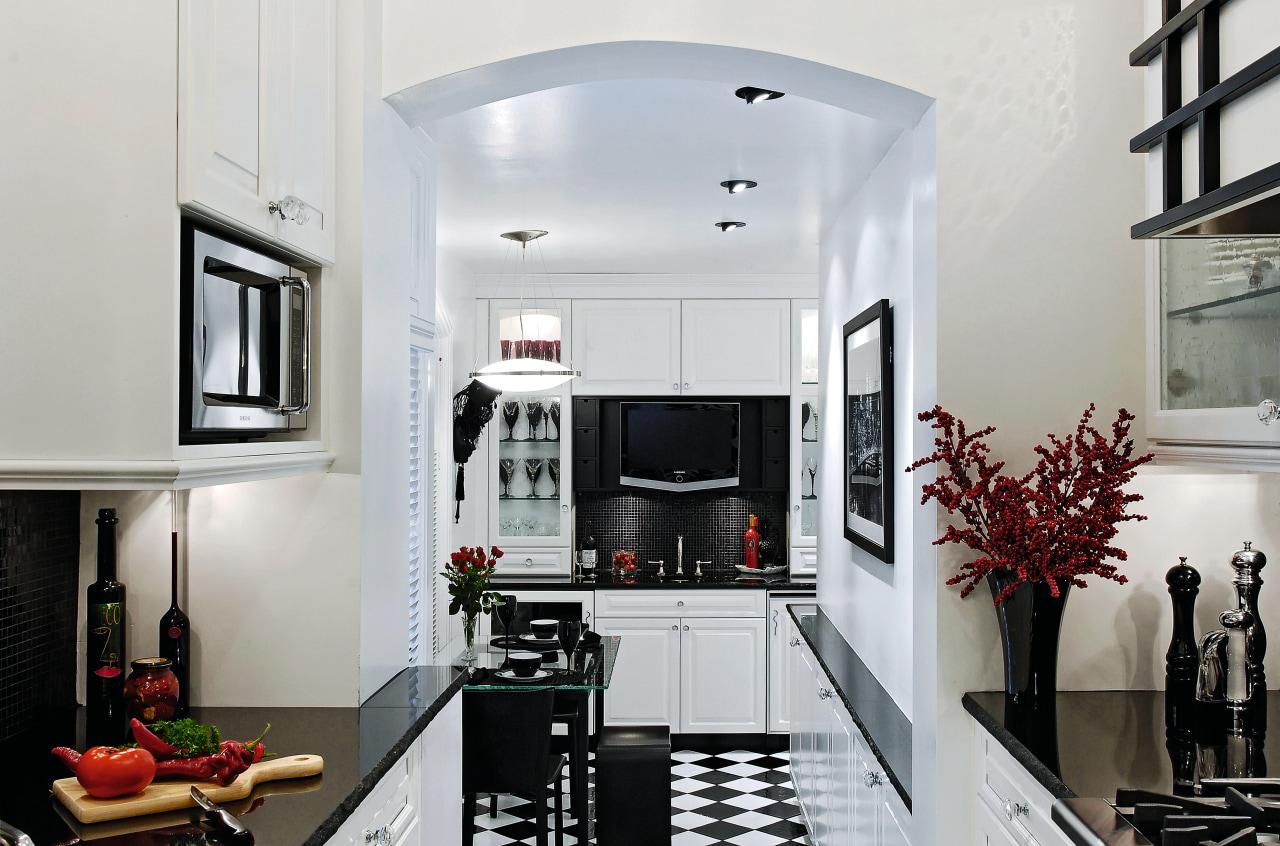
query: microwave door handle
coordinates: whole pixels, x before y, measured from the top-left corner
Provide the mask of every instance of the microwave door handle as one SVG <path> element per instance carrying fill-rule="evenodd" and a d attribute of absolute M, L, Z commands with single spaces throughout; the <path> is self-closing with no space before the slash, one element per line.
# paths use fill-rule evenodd
<path fill-rule="evenodd" d="M 311 290 L 308 280 L 304 277 L 295 277 L 285 276 L 279 281 L 284 289 L 298 287 L 302 293 L 303 305 L 302 311 L 301 366 L 300 371 L 302 386 L 301 401 L 296 405 L 281 404 L 277 411 L 287 414 L 299 414 L 307 411 L 310 403 L 309 353 L 310 349 L 310 327 L 312 320 L 312 301 Z M 290 384 L 290 394 L 292 394 L 292 354 L 289 361 Z"/>

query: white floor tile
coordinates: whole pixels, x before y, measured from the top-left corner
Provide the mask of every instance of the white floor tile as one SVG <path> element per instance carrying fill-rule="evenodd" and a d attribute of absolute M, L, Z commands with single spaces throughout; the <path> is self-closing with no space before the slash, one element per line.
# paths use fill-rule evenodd
<path fill-rule="evenodd" d="M 672 766 L 671 770 L 672 774 L 688 777 L 708 772 L 710 768 L 694 763 L 687 762 Z"/>
<path fill-rule="evenodd" d="M 674 815 L 671 820 L 673 826 L 677 826 L 683 829 L 690 830 L 715 822 L 715 818 L 706 816 L 691 811 L 687 811 L 682 813 Z"/>
<path fill-rule="evenodd" d="M 709 837 L 690 831 L 685 831 L 674 834 L 671 841 L 673 846 L 712 846 L 719 842 Z"/>
<path fill-rule="evenodd" d="M 740 795 L 724 800 L 725 804 L 743 808 L 745 810 L 753 810 L 762 806 L 771 804 L 775 801 L 755 794 L 745 793 Z"/>
<path fill-rule="evenodd" d="M 790 842 L 782 838 L 764 832 L 753 830 L 729 838 L 727 842 L 736 846 L 777 846 Z"/>
<path fill-rule="evenodd" d="M 682 810 L 695 810 L 700 807 L 710 804 L 712 800 L 689 793 L 685 793 L 674 797 L 671 800 L 672 807 Z"/>
<path fill-rule="evenodd" d="M 722 771 L 735 775 L 742 776 L 753 776 L 767 771 L 766 768 L 747 763 L 737 763 L 728 767 L 722 768 Z"/>
<path fill-rule="evenodd" d="M 757 829 L 762 828 L 777 822 L 777 818 L 751 811 L 744 812 L 746 813 L 724 819 L 724 821 L 752 829 Z"/>
<path fill-rule="evenodd" d="M 711 786 L 709 783 L 687 778 L 682 778 L 671 783 L 671 789 L 684 793 L 690 793 Z"/>

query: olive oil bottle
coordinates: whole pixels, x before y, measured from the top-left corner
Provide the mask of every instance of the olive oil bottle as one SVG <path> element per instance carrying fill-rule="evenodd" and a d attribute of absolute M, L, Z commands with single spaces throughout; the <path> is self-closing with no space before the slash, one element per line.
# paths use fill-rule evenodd
<path fill-rule="evenodd" d="M 117 745 L 125 739 L 125 713 L 123 697 L 125 678 L 125 632 L 126 588 L 117 578 L 116 513 L 114 508 L 100 509 L 96 522 L 98 529 L 98 580 L 89 586 L 87 592 L 87 624 L 86 727 L 88 746 Z"/>

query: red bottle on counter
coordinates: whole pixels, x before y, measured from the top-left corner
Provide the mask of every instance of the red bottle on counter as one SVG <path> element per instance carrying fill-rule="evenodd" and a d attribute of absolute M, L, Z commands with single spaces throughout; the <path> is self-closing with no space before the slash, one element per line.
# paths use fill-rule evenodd
<path fill-rule="evenodd" d="M 758 552 L 760 537 L 756 528 L 757 522 L 757 517 L 753 514 L 749 516 L 749 527 L 745 534 L 745 544 L 744 565 L 749 568 L 758 568 Z"/>

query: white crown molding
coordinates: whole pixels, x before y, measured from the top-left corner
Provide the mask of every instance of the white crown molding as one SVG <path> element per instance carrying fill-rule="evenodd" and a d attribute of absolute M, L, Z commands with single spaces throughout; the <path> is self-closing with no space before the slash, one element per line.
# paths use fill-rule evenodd
<path fill-rule="evenodd" d="M 411 313 L 409 317 L 409 326 L 411 341 L 413 345 L 430 351 L 434 351 L 434 343 L 436 335 L 436 323 Z"/>
<path fill-rule="evenodd" d="M 183 490 L 206 486 L 276 478 L 328 471 L 335 458 L 334 453 L 326 451 L 305 452 L 247 456 L 169 460 L 0 460 L 0 489 L 73 490 Z"/>
<path fill-rule="evenodd" d="M 1272 446 L 1253 447 L 1157 443 L 1151 442 L 1149 447 L 1157 465 L 1206 467 L 1253 472 L 1280 472 L 1280 447 Z"/>
<path fill-rule="evenodd" d="M 818 274 L 766 274 L 744 275 L 682 274 L 601 274 L 538 274 L 524 283 L 525 300 L 566 298 L 603 299 L 662 298 L 666 299 L 697 298 L 768 299 L 813 299 L 818 297 Z M 509 274 L 475 274 L 473 278 L 477 299 L 514 299 L 520 296 L 520 281 Z"/>

